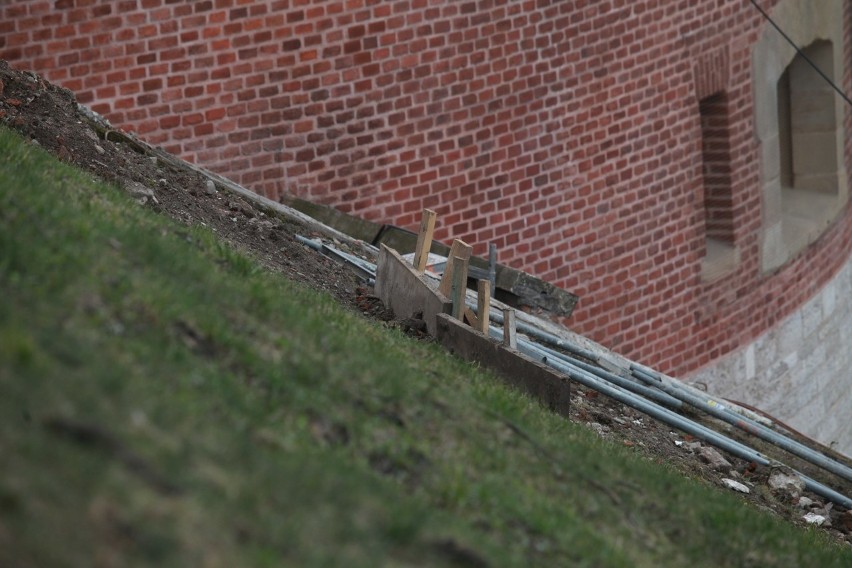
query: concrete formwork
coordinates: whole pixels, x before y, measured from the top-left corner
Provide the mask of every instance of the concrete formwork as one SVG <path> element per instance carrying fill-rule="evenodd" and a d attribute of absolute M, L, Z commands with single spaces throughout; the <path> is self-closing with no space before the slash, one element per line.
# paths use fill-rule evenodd
<path fill-rule="evenodd" d="M 516 350 L 507 348 L 449 315 L 453 304 L 437 290 L 437 285 L 417 271 L 394 250 L 383 245 L 378 260 L 375 290 L 377 295 L 386 306 L 390 307 L 398 318 L 417 316 L 423 319 L 429 333 L 451 352 L 467 360 L 476 362 L 494 371 L 510 385 L 530 395 L 551 410 L 568 417 L 570 405 L 570 383 L 567 377 L 521 354 Z"/>

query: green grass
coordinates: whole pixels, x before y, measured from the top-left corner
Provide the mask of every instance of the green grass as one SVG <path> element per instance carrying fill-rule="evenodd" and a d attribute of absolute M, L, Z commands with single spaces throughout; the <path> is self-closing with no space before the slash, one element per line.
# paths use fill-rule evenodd
<path fill-rule="evenodd" d="M 492 376 L 449 356 L 435 345 L 418 343 L 339 307 L 332 299 L 267 273 L 205 229 L 184 227 L 138 206 L 119 191 L 57 161 L 0 128 L 0 562 L 0 566 L 530 566 L 850 566 L 852 555 L 815 531 L 802 531 L 754 510 L 733 497 L 682 476 L 541 409 L 535 402 L 502 387 Z"/>

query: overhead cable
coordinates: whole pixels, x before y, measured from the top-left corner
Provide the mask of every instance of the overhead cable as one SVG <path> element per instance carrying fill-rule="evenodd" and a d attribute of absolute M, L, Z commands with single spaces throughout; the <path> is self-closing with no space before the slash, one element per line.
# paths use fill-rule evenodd
<path fill-rule="evenodd" d="M 804 52 L 762 8 L 757 4 L 756 0 L 750 0 L 751 3 L 762 15 L 783 37 L 796 51 L 823 79 L 852 107 L 852 99 L 838 86 L 834 82 L 826 73 L 821 70 L 811 58 L 807 56 Z"/>

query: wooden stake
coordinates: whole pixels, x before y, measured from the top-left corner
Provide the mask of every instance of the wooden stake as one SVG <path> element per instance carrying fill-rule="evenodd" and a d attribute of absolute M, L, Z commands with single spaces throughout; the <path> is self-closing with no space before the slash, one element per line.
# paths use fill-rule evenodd
<path fill-rule="evenodd" d="M 413 264 L 417 271 L 422 272 L 425 270 L 429 254 L 431 247 L 436 220 L 436 212 L 429 209 L 424 209 L 422 215 Z"/>
<path fill-rule="evenodd" d="M 512 349 L 517 349 L 516 328 L 516 317 L 515 310 L 510 308 L 504 309 L 503 334 L 503 345 Z"/>
<path fill-rule="evenodd" d="M 466 306 L 464 310 L 464 318 L 470 326 L 475 329 L 479 329 L 479 319 L 476 315 L 471 308 Z"/>
<path fill-rule="evenodd" d="M 489 278 L 491 289 L 491 294 L 493 298 L 496 291 L 496 277 L 497 255 L 497 248 L 495 243 L 489 243 Z"/>
<path fill-rule="evenodd" d="M 491 293 L 491 286 L 489 280 L 478 280 L 477 295 L 477 308 L 479 321 L 473 326 L 479 331 L 486 335 L 489 333 L 489 317 Z"/>
<path fill-rule="evenodd" d="M 465 307 L 467 275 L 468 269 L 468 259 L 456 256 L 452 258 L 453 274 L 450 298 L 452 302 L 452 314 L 454 318 L 461 320 L 463 316 Z"/>
<path fill-rule="evenodd" d="M 460 240 L 457 239 L 453 241 L 447 263 L 439 287 L 439 292 L 446 297 L 450 296 L 453 280 L 453 258 L 458 257 L 468 261 L 471 255 L 472 247 Z"/>

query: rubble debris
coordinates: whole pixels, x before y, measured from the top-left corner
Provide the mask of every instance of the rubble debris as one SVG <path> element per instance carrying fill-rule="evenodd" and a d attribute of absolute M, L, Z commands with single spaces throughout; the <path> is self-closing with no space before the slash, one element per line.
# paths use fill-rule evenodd
<path fill-rule="evenodd" d="M 150 199 L 155 205 L 159 203 L 153 189 L 149 188 L 140 182 L 131 181 L 124 184 L 124 187 L 127 192 L 142 205 L 146 204 Z"/>
<path fill-rule="evenodd" d="M 728 488 L 741 493 L 748 494 L 750 493 L 750 489 L 745 485 L 732 479 L 728 478 L 722 478 L 722 484 Z"/>
<path fill-rule="evenodd" d="M 714 470 L 728 473 L 732 468 L 732 464 L 727 460 L 715 449 L 708 446 L 703 446 L 698 453 L 700 459 L 711 466 Z"/>
<path fill-rule="evenodd" d="M 771 473 L 767 482 L 772 492 L 789 495 L 793 499 L 798 499 L 805 489 L 805 482 L 796 474 L 783 468 L 774 468 Z"/>
<path fill-rule="evenodd" d="M 815 502 L 811 499 L 805 496 L 801 496 L 798 501 L 798 507 L 804 509 L 808 509 L 814 506 Z"/>
<path fill-rule="evenodd" d="M 807 523 L 816 525 L 817 526 L 823 526 L 827 520 L 825 516 L 814 514 L 816 513 L 807 513 L 803 518 Z"/>

